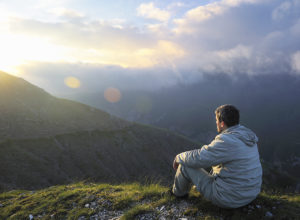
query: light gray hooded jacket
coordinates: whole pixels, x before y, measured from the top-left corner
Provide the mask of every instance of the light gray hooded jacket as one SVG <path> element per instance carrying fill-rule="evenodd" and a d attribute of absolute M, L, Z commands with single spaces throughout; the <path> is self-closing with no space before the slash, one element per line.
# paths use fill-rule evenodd
<path fill-rule="evenodd" d="M 182 165 L 194 168 L 203 168 L 212 167 L 214 179 L 212 186 L 212 202 L 222 207 L 227 207 L 236 208 L 250 203 L 260 193 L 262 180 L 262 170 L 257 145 L 258 138 L 251 130 L 241 125 L 237 125 L 228 128 L 218 135 L 215 138 L 209 145 L 205 145 L 200 149 L 185 152 L 177 155 L 177 161 Z"/>

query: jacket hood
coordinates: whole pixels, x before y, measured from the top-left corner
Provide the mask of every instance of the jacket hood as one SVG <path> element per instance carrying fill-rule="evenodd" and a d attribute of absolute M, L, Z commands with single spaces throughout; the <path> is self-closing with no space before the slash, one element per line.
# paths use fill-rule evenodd
<path fill-rule="evenodd" d="M 258 141 L 258 138 L 254 132 L 247 128 L 241 125 L 237 125 L 230 127 L 222 132 L 222 134 L 231 134 L 235 136 L 237 138 L 244 142 L 247 146 L 251 147 L 255 145 Z"/>

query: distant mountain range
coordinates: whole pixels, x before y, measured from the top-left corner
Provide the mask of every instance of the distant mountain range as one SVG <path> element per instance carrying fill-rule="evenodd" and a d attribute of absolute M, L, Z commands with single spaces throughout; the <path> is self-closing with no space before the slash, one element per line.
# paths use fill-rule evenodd
<path fill-rule="evenodd" d="M 118 182 L 150 179 L 157 179 L 170 181 L 174 174 L 172 170 L 172 162 L 175 155 L 181 151 L 194 148 L 199 146 L 185 138 L 169 131 L 126 121 L 111 115 L 100 110 L 77 102 L 54 97 L 43 90 L 19 78 L 0 72 L 0 191 L 18 188 L 32 189 L 86 179 L 103 182 Z"/>
<path fill-rule="evenodd" d="M 300 190 L 300 174 L 298 171 L 300 168 L 300 104 L 299 100 L 300 94 L 300 76 L 287 74 L 266 74 L 251 76 L 243 74 L 232 76 L 221 74 L 213 74 L 211 75 L 204 75 L 201 81 L 193 84 L 182 84 L 157 91 L 122 91 L 122 100 L 117 103 L 110 103 L 105 100 L 102 93 L 86 94 L 78 94 L 67 97 L 76 100 L 104 110 L 112 114 L 131 121 L 139 122 L 153 125 L 169 129 L 184 135 L 195 141 L 203 143 L 208 143 L 213 139 L 216 134 L 216 130 L 214 110 L 220 105 L 228 103 L 236 105 L 240 109 L 241 117 L 241 123 L 255 131 L 259 138 L 259 147 L 260 153 L 264 161 L 273 166 L 273 171 L 268 174 L 281 173 L 291 177 Z M 283 181 L 282 185 L 288 187 L 289 183 Z"/>

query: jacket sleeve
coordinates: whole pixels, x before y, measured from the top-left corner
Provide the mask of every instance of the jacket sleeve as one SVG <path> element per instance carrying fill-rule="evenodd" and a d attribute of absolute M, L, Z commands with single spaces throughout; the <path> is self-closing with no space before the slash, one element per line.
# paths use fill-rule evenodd
<path fill-rule="evenodd" d="M 180 164 L 190 167 L 197 168 L 205 168 L 217 165 L 225 162 L 229 160 L 230 159 L 230 155 L 228 147 L 225 141 L 224 140 L 224 135 L 219 135 L 208 145 L 206 145 L 202 146 L 202 148 L 189 151 L 181 153 L 176 156 L 176 161 Z"/>

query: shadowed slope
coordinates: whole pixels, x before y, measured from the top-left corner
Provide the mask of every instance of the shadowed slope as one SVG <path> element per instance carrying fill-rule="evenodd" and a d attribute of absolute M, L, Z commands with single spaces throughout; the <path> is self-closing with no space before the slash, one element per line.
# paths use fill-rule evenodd
<path fill-rule="evenodd" d="M 132 123 L 111 116 L 103 111 L 75 102 L 56 98 L 23 80 L 0 72 L 0 130 L 0 191 L 15 188 L 21 188 L 32 189 L 84 179 L 91 179 L 103 182 L 115 182 L 141 180 L 146 177 L 171 181 L 173 176 L 172 167 L 172 161 L 176 154 L 184 150 L 194 148 L 195 144 L 183 137 L 162 129 Z"/>

